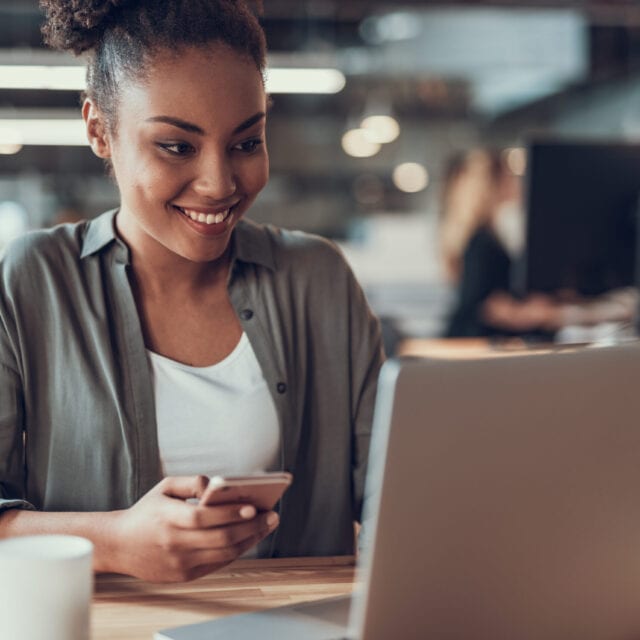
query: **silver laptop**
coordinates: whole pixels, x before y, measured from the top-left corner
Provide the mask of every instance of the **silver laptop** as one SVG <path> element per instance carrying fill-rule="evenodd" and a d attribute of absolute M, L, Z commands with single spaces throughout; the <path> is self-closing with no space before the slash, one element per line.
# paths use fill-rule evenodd
<path fill-rule="evenodd" d="M 159 632 L 156 640 L 277 639 L 325 640 L 343 638 L 362 640 L 416 639 L 603 640 L 640 638 L 640 346 L 636 344 L 467 361 L 413 359 L 389 361 L 383 368 L 376 407 L 368 489 L 374 534 L 360 570 L 364 588 L 352 599 L 335 599 L 234 616 Z"/>

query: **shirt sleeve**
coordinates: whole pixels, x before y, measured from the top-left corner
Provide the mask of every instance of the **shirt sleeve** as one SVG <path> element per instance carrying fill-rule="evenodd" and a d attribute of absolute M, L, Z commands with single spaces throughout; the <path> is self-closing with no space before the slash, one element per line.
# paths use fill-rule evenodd
<path fill-rule="evenodd" d="M 352 397 L 353 401 L 352 411 L 353 445 L 352 477 L 354 496 L 354 512 L 358 521 L 362 520 L 363 505 L 373 417 L 377 385 L 380 369 L 385 358 L 379 321 L 370 309 L 359 285 L 353 276 L 350 311 Z M 361 533 L 361 539 L 365 534 L 364 529 Z"/>
<path fill-rule="evenodd" d="M 18 372 L 3 316 L 0 312 L 0 512 L 10 508 L 21 508 L 34 509 L 32 505 L 24 499 L 26 491 L 25 485 L 24 408 L 21 379 Z"/>

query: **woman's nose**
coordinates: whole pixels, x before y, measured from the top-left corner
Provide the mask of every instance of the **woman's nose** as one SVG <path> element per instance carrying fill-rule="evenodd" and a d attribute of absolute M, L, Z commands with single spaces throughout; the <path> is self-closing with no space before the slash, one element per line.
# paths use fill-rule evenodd
<path fill-rule="evenodd" d="M 207 197 L 214 200 L 223 200 L 233 195 L 236 190 L 236 184 L 233 167 L 229 158 L 224 153 L 211 153 L 201 157 L 197 170 L 197 175 L 193 182 L 193 188 L 199 195 Z"/>

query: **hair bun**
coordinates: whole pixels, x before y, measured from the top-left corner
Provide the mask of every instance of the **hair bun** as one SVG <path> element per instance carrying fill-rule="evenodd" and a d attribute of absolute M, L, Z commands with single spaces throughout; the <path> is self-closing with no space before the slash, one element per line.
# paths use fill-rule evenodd
<path fill-rule="evenodd" d="M 45 43 L 56 49 L 73 51 L 76 55 L 94 48 L 102 36 L 106 28 L 113 20 L 114 13 L 121 9 L 124 5 L 129 4 L 132 0 L 40 0 L 40 5 L 46 16 L 42 29 Z"/>

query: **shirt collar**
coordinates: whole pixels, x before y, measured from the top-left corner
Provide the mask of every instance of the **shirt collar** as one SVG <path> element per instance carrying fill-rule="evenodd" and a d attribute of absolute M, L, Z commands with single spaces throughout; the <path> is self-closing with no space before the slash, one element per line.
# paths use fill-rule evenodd
<path fill-rule="evenodd" d="M 115 215 L 118 209 L 112 209 L 89 221 L 87 227 L 82 246 L 80 257 L 84 258 L 97 252 L 113 241 L 119 241 L 115 231 Z"/>
<path fill-rule="evenodd" d="M 232 254 L 232 260 L 259 264 L 272 270 L 276 270 L 276 263 L 272 244 L 270 238 L 270 234 L 266 233 L 264 227 L 248 219 L 242 219 L 237 225 L 234 231 Z"/>
<path fill-rule="evenodd" d="M 252 221 L 244 219 L 239 222 L 234 230 L 232 242 L 233 246 L 232 254 L 234 260 L 259 264 L 272 270 L 276 268 L 275 259 L 269 237 L 261 226 Z M 81 254 L 82 259 L 99 251 L 114 241 L 129 253 L 125 244 L 117 235 L 115 229 L 115 215 L 119 209 L 113 209 L 89 221 L 83 243 Z"/>

